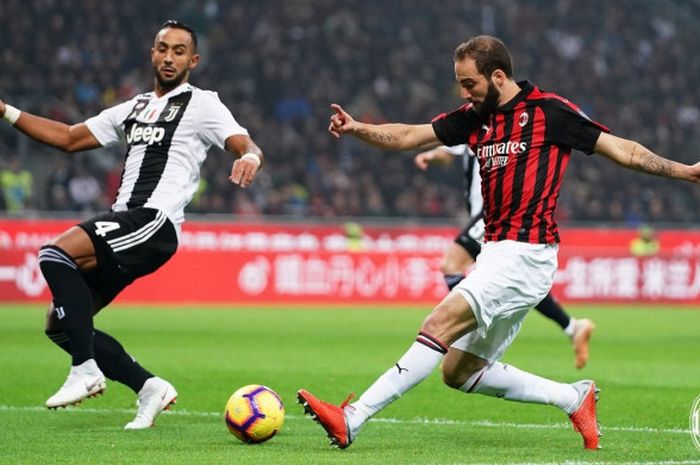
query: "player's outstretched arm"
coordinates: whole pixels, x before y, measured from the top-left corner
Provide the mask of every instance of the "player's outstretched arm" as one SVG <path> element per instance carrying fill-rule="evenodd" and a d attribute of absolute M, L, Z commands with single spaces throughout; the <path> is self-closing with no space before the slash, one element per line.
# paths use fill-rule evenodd
<path fill-rule="evenodd" d="M 413 125 L 394 123 L 377 125 L 357 122 L 339 104 L 331 104 L 333 112 L 330 118 L 329 132 L 337 138 L 344 134 L 350 134 L 368 143 L 385 149 L 398 150 L 419 149 L 435 147 L 440 143 L 433 129 L 431 124 Z"/>
<path fill-rule="evenodd" d="M 441 146 L 425 151 L 418 153 L 414 158 L 414 162 L 418 168 L 424 171 L 427 169 L 430 164 L 437 164 L 443 166 L 448 165 L 454 160 L 454 155 Z"/>
<path fill-rule="evenodd" d="M 619 137 L 606 133 L 601 133 L 596 143 L 594 151 L 599 154 L 606 157 L 623 166 L 639 171 L 659 176 L 684 180 L 696 183 L 700 182 L 700 163 L 691 166 L 664 158 L 656 154 L 637 142 Z"/>
<path fill-rule="evenodd" d="M 226 138 L 226 149 L 238 157 L 233 164 L 229 179 L 232 183 L 237 184 L 244 188 L 251 184 L 260 168 L 264 159 L 263 152 L 248 135 L 235 135 Z"/>
<path fill-rule="evenodd" d="M 97 140 L 84 123 L 71 125 L 33 115 L 10 106 L 0 100 L 0 115 L 9 123 L 26 135 L 38 141 L 65 151 L 70 152 L 93 149 L 102 146 Z"/>

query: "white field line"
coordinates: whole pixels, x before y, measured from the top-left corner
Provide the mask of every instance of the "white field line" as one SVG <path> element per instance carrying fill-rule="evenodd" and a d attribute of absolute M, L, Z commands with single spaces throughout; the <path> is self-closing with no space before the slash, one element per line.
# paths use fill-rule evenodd
<path fill-rule="evenodd" d="M 567 423 L 539 424 L 484 421 L 485 420 L 473 421 L 442 419 L 417 418 L 409 419 L 385 418 L 380 417 L 372 419 L 373 423 L 449 426 L 453 425 L 476 426 L 493 428 L 524 429 L 570 429 L 571 425 Z M 690 434 L 690 429 L 674 428 L 660 428 L 633 426 L 611 426 L 601 425 L 602 432 L 609 431 L 639 433 L 668 434 Z M 191 417 L 222 417 L 224 412 L 193 411 L 175 407 L 175 409 L 162 413 L 168 415 Z M 108 408 L 100 409 L 80 407 L 74 407 L 60 410 L 75 413 L 114 413 L 133 414 L 136 409 L 128 409 Z M 0 412 L 38 412 L 47 411 L 46 407 L 40 406 L 16 406 L 0 404 Z M 648 465 L 681 465 L 700 464 L 700 460 L 692 462 L 648 462 Z M 287 414 L 284 419 L 293 420 L 299 420 L 305 417 Z M 629 462 L 638 465 L 647 465 L 647 462 Z M 577 462 L 566 462 L 566 465 L 577 465 Z M 584 463 L 592 465 L 591 461 Z"/>

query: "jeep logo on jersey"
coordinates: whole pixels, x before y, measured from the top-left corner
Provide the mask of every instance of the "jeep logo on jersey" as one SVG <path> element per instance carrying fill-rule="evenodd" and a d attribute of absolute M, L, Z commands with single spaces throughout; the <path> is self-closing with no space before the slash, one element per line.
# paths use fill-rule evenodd
<path fill-rule="evenodd" d="M 150 145 L 162 142 L 165 135 L 165 128 L 154 126 L 141 126 L 137 124 L 132 124 L 130 132 L 126 136 L 127 143 L 131 145 L 141 144 Z"/>

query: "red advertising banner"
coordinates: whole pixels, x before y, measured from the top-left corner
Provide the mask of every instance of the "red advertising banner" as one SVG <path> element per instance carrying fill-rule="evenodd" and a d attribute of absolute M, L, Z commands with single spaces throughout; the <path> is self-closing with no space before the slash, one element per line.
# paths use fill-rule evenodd
<path fill-rule="evenodd" d="M 144 303 L 320 303 L 329 305 L 359 303 L 414 303 L 432 306 L 445 295 L 446 289 L 439 268 L 442 254 L 459 230 L 452 227 L 365 227 L 362 241 L 347 240 L 343 226 L 308 225 L 200 223 L 185 223 L 176 256 L 157 272 L 137 281 L 118 298 L 119 302 Z M 629 255 L 629 243 L 636 235 L 636 230 L 564 229 L 559 256 L 559 267 L 553 291 L 564 302 L 671 302 L 700 304 L 700 235 L 693 231 L 664 231 L 657 234 L 662 246 L 659 255 L 641 258 Z M 50 294 L 38 268 L 36 252 L 45 241 L 73 225 L 73 221 L 0 220 L 0 301 L 49 301 Z"/>

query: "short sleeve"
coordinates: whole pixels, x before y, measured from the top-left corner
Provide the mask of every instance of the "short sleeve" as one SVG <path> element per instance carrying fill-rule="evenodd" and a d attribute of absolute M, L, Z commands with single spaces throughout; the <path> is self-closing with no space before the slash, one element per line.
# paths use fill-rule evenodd
<path fill-rule="evenodd" d="M 432 120 L 432 125 L 438 139 L 444 144 L 448 146 L 454 146 L 467 143 L 469 135 L 480 127 L 480 120 L 473 109 L 471 104 L 467 104 L 449 113 L 444 113 L 439 115 Z"/>
<path fill-rule="evenodd" d="M 119 142 L 123 136 L 123 123 L 131 112 L 134 103 L 132 99 L 128 101 L 106 109 L 97 115 L 90 118 L 85 121 L 86 126 L 101 145 L 104 146 Z"/>
<path fill-rule="evenodd" d="M 550 132 L 549 136 L 556 143 L 574 148 L 588 154 L 592 154 L 596 143 L 602 131 L 603 132 L 610 132 L 608 128 L 592 120 L 576 106 L 563 99 L 552 99 L 548 102 L 547 109 L 547 127 Z"/>
<path fill-rule="evenodd" d="M 461 145 L 451 146 L 441 146 L 442 149 L 451 154 L 457 156 L 469 155 L 469 150 L 466 144 L 459 144 Z"/>
<path fill-rule="evenodd" d="M 208 91 L 203 91 L 202 103 L 199 112 L 199 134 L 202 140 L 209 146 L 214 145 L 223 149 L 225 148 L 225 142 L 228 137 L 235 135 L 249 135 L 248 131 L 238 123 L 225 105 L 221 102 L 216 93 Z"/>

